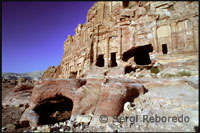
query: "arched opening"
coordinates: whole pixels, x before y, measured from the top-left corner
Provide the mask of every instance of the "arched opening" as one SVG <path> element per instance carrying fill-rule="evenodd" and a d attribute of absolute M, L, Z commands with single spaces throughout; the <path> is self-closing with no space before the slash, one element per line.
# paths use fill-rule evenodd
<path fill-rule="evenodd" d="M 100 54 L 97 59 L 96 66 L 103 67 L 104 67 L 104 55 L 102 54 Z"/>
<path fill-rule="evenodd" d="M 60 95 L 56 95 L 55 97 L 44 100 L 36 106 L 33 110 L 39 115 L 39 119 L 38 123 L 39 125 L 52 124 L 57 122 L 61 122 L 70 119 L 71 115 L 71 112 L 73 108 L 73 104 L 72 100 L 66 97 Z"/>
<path fill-rule="evenodd" d="M 116 52 L 112 53 L 111 54 L 111 67 L 116 67 L 117 66 L 116 57 Z"/>
<path fill-rule="evenodd" d="M 123 8 L 127 8 L 129 4 L 129 1 L 123 1 Z"/>

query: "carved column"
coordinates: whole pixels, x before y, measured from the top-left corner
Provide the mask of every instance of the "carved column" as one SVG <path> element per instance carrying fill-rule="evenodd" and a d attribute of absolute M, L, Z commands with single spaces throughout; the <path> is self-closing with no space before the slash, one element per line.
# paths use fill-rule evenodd
<path fill-rule="evenodd" d="M 179 40 L 179 36 L 178 33 L 179 35 L 178 26 L 178 22 L 176 21 L 175 31 L 176 33 L 176 39 L 175 43 L 176 41 L 175 46 L 176 51 L 180 51 L 179 50 L 178 46 L 179 47 L 178 43 L 179 45 L 178 41 L 179 43 L 178 38 Z"/>
<path fill-rule="evenodd" d="M 110 37 L 108 37 L 107 39 L 106 37 L 105 50 L 105 66 L 108 67 L 109 65 L 109 41 Z"/>
<path fill-rule="evenodd" d="M 185 49 L 187 44 L 186 35 L 186 26 L 185 25 L 186 21 L 184 20 L 183 22 L 184 24 L 182 28 L 183 29 L 182 33 L 183 31 L 183 37 L 184 45 L 184 49 Z"/>
<path fill-rule="evenodd" d="M 101 25 L 98 25 L 97 28 L 97 36 L 96 43 L 94 45 L 94 62 L 98 61 L 97 60 L 98 54 L 98 49 L 99 35 L 99 26 Z"/>
<path fill-rule="evenodd" d="M 196 27 L 195 22 L 195 21 L 199 21 L 197 19 L 193 18 L 192 21 L 193 26 L 192 24 L 193 39 L 194 40 L 193 43 L 193 47 L 194 51 L 198 51 L 198 43 L 199 43 L 198 39 L 198 35 L 199 33 L 197 27 L 198 29 L 198 24 Z"/>
<path fill-rule="evenodd" d="M 97 53 L 98 45 L 98 39 L 95 44 L 94 42 L 94 56 L 93 60 L 94 58 L 94 64 L 97 60 L 98 52 Z"/>
<path fill-rule="evenodd" d="M 120 60 L 122 55 L 122 29 L 120 27 L 119 32 L 119 40 L 118 49 L 117 56 L 117 60 Z"/>
<path fill-rule="evenodd" d="M 131 46 L 128 48 L 136 46 L 135 45 L 135 33 L 132 29 L 131 33 L 131 37 L 130 35 L 131 39 Z"/>
<path fill-rule="evenodd" d="M 159 51 L 158 47 L 159 49 L 158 45 L 157 34 L 157 26 L 154 26 L 152 29 L 153 34 L 154 48 L 157 52 Z"/>
<path fill-rule="evenodd" d="M 172 22 L 171 25 L 171 42 L 172 48 L 172 52 L 176 51 L 176 42 L 177 44 L 176 39 L 177 38 L 176 31 L 176 22 Z"/>
<path fill-rule="evenodd" d="M 170 23 L 169 26 L 169 33 L 170 31 L 169 36 L 168 40 L 169 38 L 169 51 L 172 52 L 173 51 L 172 38 L 172 28 Z"/>

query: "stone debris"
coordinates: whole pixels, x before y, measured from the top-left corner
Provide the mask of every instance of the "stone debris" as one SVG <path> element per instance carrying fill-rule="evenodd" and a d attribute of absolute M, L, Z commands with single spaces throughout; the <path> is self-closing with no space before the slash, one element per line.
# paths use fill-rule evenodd
<path fill-rule="evenodd" d="M 78 115 L 76 118 L 76 122 L 79 123 L 84 123 L 84 125 L 88 125 L 92 118 L 91 116 L 87 115 Z"/>

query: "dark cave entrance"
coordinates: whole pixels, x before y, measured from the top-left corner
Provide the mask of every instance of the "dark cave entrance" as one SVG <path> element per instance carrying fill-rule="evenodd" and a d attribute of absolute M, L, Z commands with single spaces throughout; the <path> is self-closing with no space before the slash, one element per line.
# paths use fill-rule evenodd
<path fill-rule="evenodd" d="M 99 56 L 98 54 L 97 63 L 96 61 L 96 66 L 100 67 L 104 67 L 104 56 L 105 55 L 101 54 Z"/>
<path fill-rule="evenodd" d="M 127 8 L 129 5 L 129 1 L 123 1 L 123 8 Z"/>
<path fill-rule="evenodd" d="M 147 65 L 151 63 L 150 56 L 149 57 L 149 52 L 152 52 L 153 50 L 153 48 L 151 44 L 149 44 L 147 45 L 135 47 L 133 47 L 127 51 L 123 53 L 123 55 L 122 60 L 124 61 L 128 61 L 128 59 L 134 56 L 134 60 L 136 64 L 141 65 Z"/>
<path fill-rule="evenodd" d="M 116 67 L 117 66 L 116 57 L 116 52 L 112 53 L 111 54 L 111 67 Z"/>
<path fill-rule="evenodd" d="M 162 50 L 163 54 L 167 54 L 168 52 L 167 44 L 162 44 Z"/>
<path fill-rule="evenodd" d="M 137 53 L 134 58 L 134 61 L 137 63 L 135 64 L 142 65 L 146 65 L 151 64 L 151 62 L 149 54 L 147 52 L 143 52 L 141 53 Z"/>
<path fill-rule="evenodd" d="M 39 115 L 39 119 L 38 124 L 41 125 L 49 124 L 53 124 L 57 122 L 61 122 L 70 119 L 71 115 L 71 112 L 73 108 L 73 104 L 72 100 L 68 98 L 63 96 L 57 95 L 56 97 L 50 98 L 43 101 L 37 106 L 35 107 L 34 111 Z"/>

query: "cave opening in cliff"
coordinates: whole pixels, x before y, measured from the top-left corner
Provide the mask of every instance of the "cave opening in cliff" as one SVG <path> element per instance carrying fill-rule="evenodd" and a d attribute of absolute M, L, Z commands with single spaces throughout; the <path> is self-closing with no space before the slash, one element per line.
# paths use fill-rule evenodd
<path fill-rule="evenodd" d="M 128 59 L 134 56 L 134 60 L 137 65 L 147 65 L 151 63 L 150 56 L 149 57 L 149 52 L 152 52 L 153 50 L 153 48 L 151 44 L 149 44 L 147 45 L 135 47 L 133 47 L 127 51 L 123 53 L 123 55 L 122 60 L 124 61 L 128 61 Z"/>
<path fill-rule="evenodd" d="M 111 67 L 116 67 L 117 66 L 116 57 L 116 52 L 112 52 L 114 53 L 111 53 Z"/>
<path fill-rule="evenodd" d="M 139 65 L 146 65 L 151 64 L 151 62 L 149 54 L 146 52 L 142 53 L 137 53 L 134 58 L 135 63 Z"/>
<path fill-rule="evenodd" d="M 153 48 L 151 44 L 147 44 L 149 45 L 140 46 L 136 48 L 134 55 L 134 60 L 136 64 L 141 65 L 146 65 L 151 64 L 150 55 L 149 57 L 149 52 L 152 52 L 153 50 Z"/>
<path fill-rule="evenodd" d="M 99 56 L 98 54 L 97 63 L 96 61 L 96 66 L 100 67 L 104 67 L 104 56 L 105 55 L 101 54 Z"/>
<path fill-rule="evenodd" d="M 167 44 L 162 44 L 162 50 L 163 54 L 167 54 L 168 53 Z"/>
<path fill-rule="evenodd" d="M 123 1 L 123 8 L 127 8 L 129 5 L 129 1 Z"/>
<path fill-rule="evenodd" d="M 39 125 L 52 124 L 59 122 L 62 122 L 67 120 L 70 119 L 71 115 L 71 112 L 73 108 L 73 104 L 72 100 L 66 97 L 60 95 L 56 95 L 55 97 L 44 100 L 35 107 L 34 110 L 39 116 L 39 119 L 38 123 Z"/>

